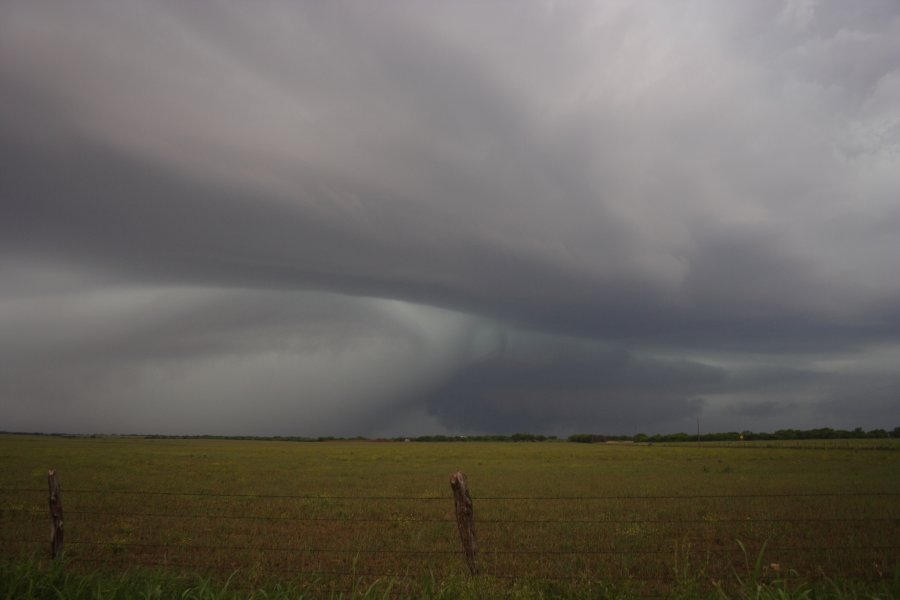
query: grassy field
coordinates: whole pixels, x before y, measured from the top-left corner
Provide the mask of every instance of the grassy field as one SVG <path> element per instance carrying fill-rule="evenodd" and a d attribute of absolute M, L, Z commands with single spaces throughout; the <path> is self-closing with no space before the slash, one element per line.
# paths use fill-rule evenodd
<path fill-rule="evenodd" d="M 115 589 L 111 581 L 145 582 L 154 589 L 202 577 L 201 589 L 263 590 L 287 590 L 284 597 L 418 597 L 495 597 L 750 596 L 759 591 L 821 597 L 825 589 L 843 597 L 897 597 L 900 565 L 900 444 L 856 442 L 852 447 L 811 442 L 781 447 L 719 444 L 715 446 L 545 443 L 458 443 L 292 442 L 0 436 L 0 554 L 6 586 L 18 589 L 36 579 Z M 474 498 L 481 574 L 471 579 L 462 558 L 448 477 L 456 469 L 467 473 Z M 42 561 L 48 550 L 47 469 L 59 471 L 65 508 L 66 572 L 47 570 Z"/>

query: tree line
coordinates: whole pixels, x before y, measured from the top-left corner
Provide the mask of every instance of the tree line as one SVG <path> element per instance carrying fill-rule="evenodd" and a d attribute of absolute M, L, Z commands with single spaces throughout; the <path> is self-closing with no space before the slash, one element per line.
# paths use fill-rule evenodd
<path fill-rule="evenodd" d="M 632 435 L 578 434 L 569 435 L 566 441 L 577 443 L 631 442 L 640 443 L 701 441 L 702 442 L 796 440 L 865 439 L 900 439 L 900 426 L 889 431 L 882 429 L 864 430 L 858 427 L 852 430 L 820 428 L 806 430 L 784 429 L 771 433 L 746 431 L 696 434 L 681 433 L 648 435 L 642 432 Z M 555 442 L 563 440 L 554 435 L 519 433 L 508 435 L 493 434 L 489 435 L 429 435 L 410 437 L 370 438 L 363 436 L 344 437 L 332 436 L 307 437 L 303 436 L 256 436 L 222 435 L 110 434 L 85 434 L 0 431 L 0 434 L 67 437 L 76 438 L 129 437 L 148 439 L 194 439 L 317 442 L 347 441 L 382 442 Z"/>
<path fill-rule="evenodd" d="M 638 433 L 633 436 L 586 434 L 576 434 L 568 437 L 568 441 L 579 443 L 601 443 L 609 441 L 632 441 L 638 443 L 673 442 L 687 442 L 691 441 L 712 442 L 735 441 L 802 440 L 859 439 L 875 439 L 900 438 L 900 426 L 890 431 L 883 429 L 874 429 L 866 431 L 858 427 L 852 430 L 825 428 L 818 428 L 805 430 L 793 429 L 782 429 L 772 433 L 751 431 L 696 434 L 681 433 L 648 435 L 643 433 Z"/>

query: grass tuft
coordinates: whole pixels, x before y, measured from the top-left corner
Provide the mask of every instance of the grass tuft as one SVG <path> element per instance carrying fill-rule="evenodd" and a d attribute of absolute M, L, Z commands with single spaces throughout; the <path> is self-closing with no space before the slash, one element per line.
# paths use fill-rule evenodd
<path fill-rule="evenodd" d="M 175 598 L 183 600 L 371 600 L 417 599 L 436 600 L 483 600 L 495 598 L 526 600 L 625 600 L 645 597 L 642 592 L 627 585 L 581 582 L 573 586 L 562 585 L 558 582 L 534 579 L 520 579 L 511 584 L 488 577 L 452 577 L 441 580 L 430 574 L 421 578 L 383 579 L 366 584 L 360 580 L 348 590 L 314 590 L 287 582 L 273 581 L 262 587 L 247 589 L 234 589 L 232 577 L 220 583 L 202 577 L 186 576 L 144 569 L 135 569 L 116 575 L 106 573 L 73 571 L 64 563 L 52 564 L 37 561 L 18 564 L 0 562 L 0 600 L 165 600 Z M 697 585 L 703 574 L 693 576 L 688 572 L 682 572 L 683 577 L 676 587 L 660 597 L 677 599 L 756 600 L 886 600 L 900 597 L 900 578 L 890 582 L 871 583 L 825 578 L 812 582 L 792 583 L 788 577 L 764 580 L 760 552 L 754 561 L 747 560 L 748 574 L 735 574 L 733 581 L 718 583 L 711 592 Z"/>

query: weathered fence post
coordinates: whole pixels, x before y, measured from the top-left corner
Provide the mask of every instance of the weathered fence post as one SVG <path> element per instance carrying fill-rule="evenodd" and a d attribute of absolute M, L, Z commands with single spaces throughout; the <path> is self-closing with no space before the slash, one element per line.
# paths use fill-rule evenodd
<path fill-rule="evenodd" d="M 61 496 L 60 486 L 56 471 L 51 468 L 48 473 L 49 493 L 49 504 L 51 520 L 51 558 L 56 559 L 62 554 L 63 548 L 63 510 Z"/>
<path fill-rule="evenodd" d="M 469 489 L 466 475 L 459 471 L 451 475 L 450 484 L 454 492 L 455 510 L 460 537 L 466 557 L 466 561 L 472 575 L 478 574 L 477 557 L 477 542 L 474 525 L 474 515 L 473 504 Z"/>

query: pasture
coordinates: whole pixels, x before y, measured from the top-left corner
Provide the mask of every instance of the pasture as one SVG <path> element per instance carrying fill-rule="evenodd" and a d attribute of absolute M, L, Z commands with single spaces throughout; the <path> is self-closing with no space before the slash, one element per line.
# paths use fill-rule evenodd
<path fill-rule="evenodd" d="M 797 591 L 823 585 L 875 594 L 897 594 L 900 563 L 900 445 L 897 441 L 846 445 L 796 443 L 789 445 L 662 445 L 543 443 L 450 443 L 298 442 L 150 439 L 121 437 L 73 438 L 0 435 L 0 557 L 7 567 L 27 563 L 41 569 L 48 551 L 47 469 L 59 471 L 65 515 L 65 570 L 82 574 L 161 573 L 165 577 L 201 576 L 216 585 L 227 580 L 233 589 L 252 590 L 287 584 L 313 597 L 348 597 L 368 589 L 392 597 L 474 597 L 733 596 L 759 585 Z M 474 500 L 480 574 L 472 578 L 462 555 L 448 478 L 456 469 L 467 473 Z"/>

